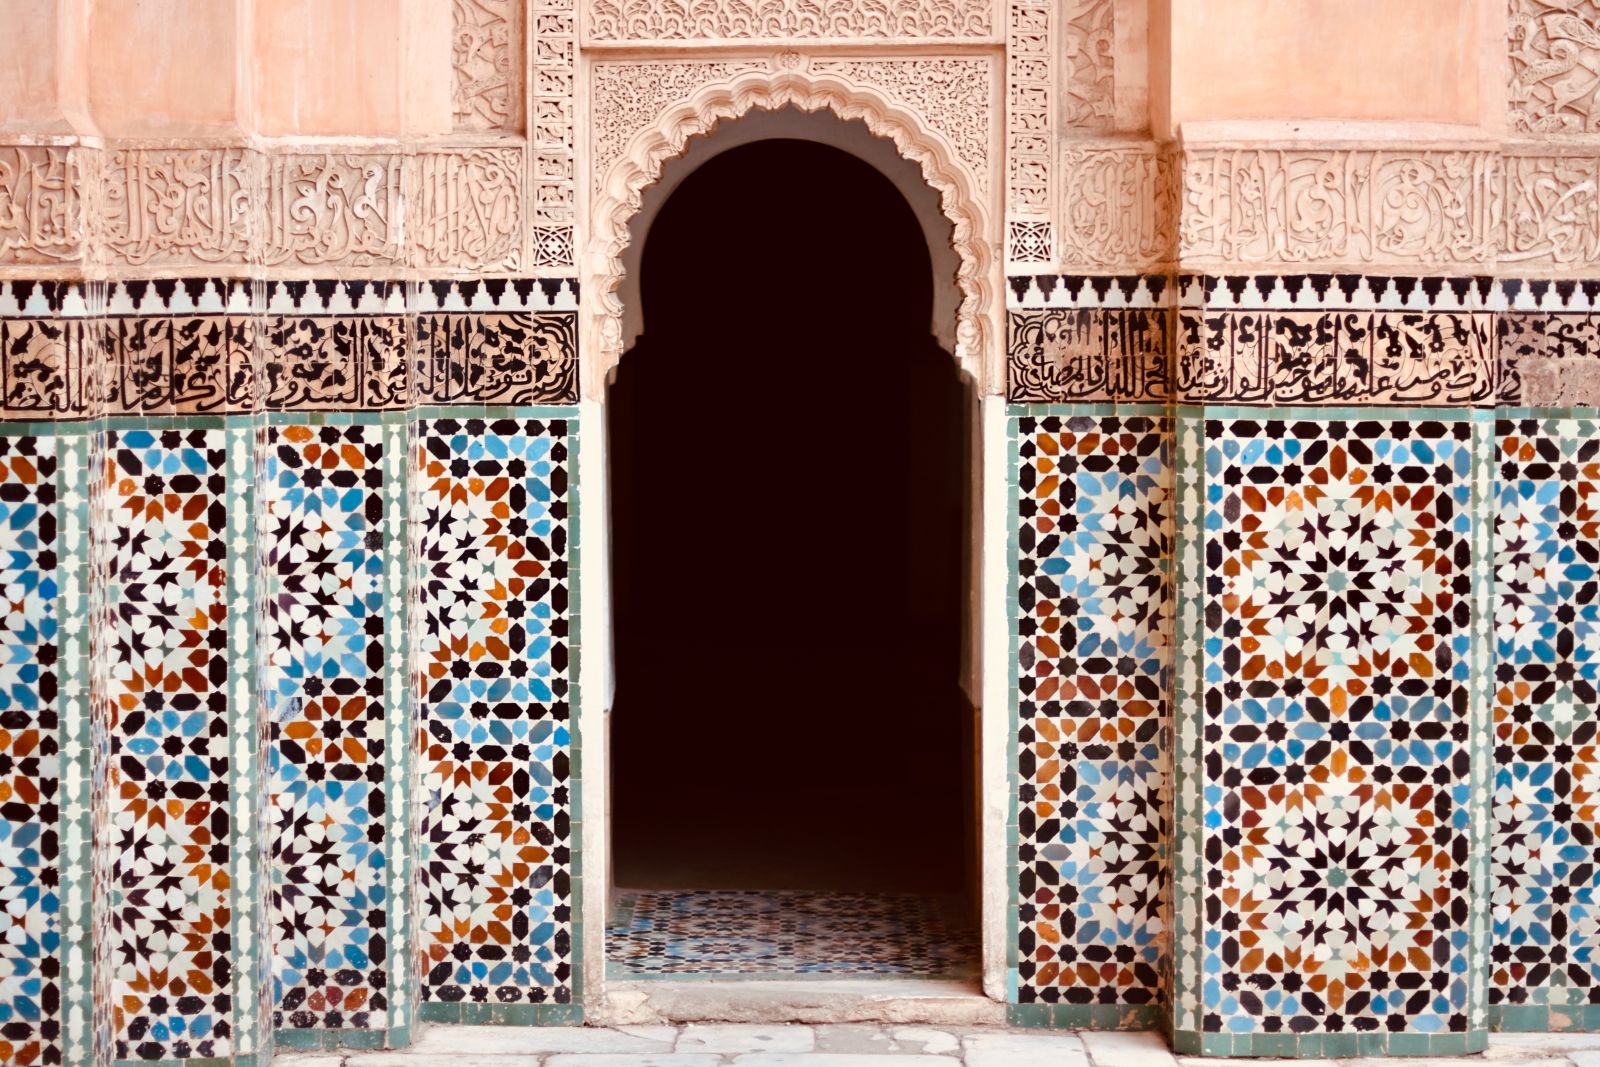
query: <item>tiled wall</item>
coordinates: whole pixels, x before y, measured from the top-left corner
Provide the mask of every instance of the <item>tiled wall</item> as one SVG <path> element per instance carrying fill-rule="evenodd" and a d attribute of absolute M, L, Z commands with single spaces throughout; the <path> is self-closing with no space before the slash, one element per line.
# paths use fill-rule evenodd
<path fill-rule="evenodd" d="M 7 597 L 0 706 L 0 889 L 14 932 L 0 942 L 0 1058 L 9 1063 L 152 1061 L 264 1062 L 273 1047 L 404 1045 L 418 1017 L 537 1023 L 578 1018 L 573 692 L 576 653 L 570 476 L 577 446 L 575 284 L 537 280 L 419 285 L 193 279 L 149 283 L 1 285 L 0 555 Z"/>

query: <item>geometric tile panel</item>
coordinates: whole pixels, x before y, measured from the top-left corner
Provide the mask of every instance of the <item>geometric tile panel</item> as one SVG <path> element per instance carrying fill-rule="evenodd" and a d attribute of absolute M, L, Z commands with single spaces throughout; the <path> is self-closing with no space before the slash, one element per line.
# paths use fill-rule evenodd
<path fill-rule="evenodd" d="M 1469 988 L 1471 781 L 1468 738 L 1472 702 L 1473 426 L 1466 420 L 1232 418 L 1205 421 L 1201 659 L 1203 842 L 1201 901 L 1203 1031 L 1210 1033 L 1463 1033 L 1468 1030 Z"/>
<path fill-rule="evenodd" d="M 562 419 L 432 418 L 414 424 L 413 492 L 416 689 L 420 706 L 422 998 L 426 1002 L 496 1005 L 572 1004 L 574 964 L 571 696 L 571 605 L 569 601 L 569 421 Z"/>
<path fill-rule="evenodd" d="M 1018 456 L 1016 612 L 1019 768 L 1018 1003 L 1151 1008 L 1162 1001 L 1168 926 L 1164 907 L 1170 810 L 1165 768 L 1169 741 L 1171 494 L 1170 429 L 1166 417 L 1049 414 L 1013 420 Z"/>
<path fill-rule="evenodd" d="M 408 977 L 404 960 L 396 974 L 390 940 L 389 860 L 397 844 L 386 833 L 389 792 L 388 718 L 407 714 L 400 695 L 386 691 L 389 630 L 403 627 L 404 607 L 385 597 L 385 496 L 403 488 L 385 484 L 384 426 L 380 424 L 289 424 L 263 428 L 261 549 L 264 580 L 265 697 L 270 733 L 273 976 L 276 1028 L 383 1029 L 393 983 Z M 404 553 L 404 530 L 388 533 Z"/>
<path fill-rule="evenodd" d="M 619 979 L 726 976 L 751 978 L 854 977 L 976 978 L 966 963 L 977 951 L 977 933 L 959 897 L 773 890 L 647 890 L 617 892 L 613 897 L 614 915 L 607 928 L 608 973 Z"/>
<path fill-rule="evenodd" d="M 63 962 L 61 896 L 61 790 L 59 690 L 58 541 L 59 508 L 56 493 L 57 443 L 53 437 L 0 437 L 0 588 L 4 610 L 0 617 L 0 912 L 5 918 L 0 941 L 0 1062 L 8 1064 L 63 1063 Z"/>
<path fill-rule="evenodd" d="M 1600 1004 L 1600 846 L 1593 829 L 1600 820 L 1600 574 L 1600 421 L 1593 418 L 1501 419 L 1496 432 L 1497 507 L 1494 546 L 1495 593 L 1493 931 L 1490 1004 L 1560 1008 Z"/>
<path fill-rule="evenodd" d="M 115 1018 L 115 1059 L 221 1058 L 255 1047 L 236 1027 L 249 1014 L 251 921 L 238 915 L 234 887 L 253 816 L 233 791 L 256 772 L 248 754 L 252 736 L 235 737 L 229 701 L 250 702 L 236 682 L 231 654 L 248 653 L 247 634 L 231 616 L 239 589 L 231 579 L 228 543 L 250 506 L 228 490 L 232 430 L 171 428 L 105 431 L 99 450 L 99 513 L 94 528 L 103 615 L 95 629 L 99 713 L 109 733 L 111 983 Z"/>

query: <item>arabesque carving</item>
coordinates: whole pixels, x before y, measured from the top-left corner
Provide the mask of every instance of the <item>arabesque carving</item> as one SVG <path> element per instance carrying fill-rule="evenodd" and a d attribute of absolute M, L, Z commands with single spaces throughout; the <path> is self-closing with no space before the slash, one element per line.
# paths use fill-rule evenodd
<path fill-rule="evenodd" d="M 58 146 L 0 145 L 0 265 L 47 265 L 68 263 L 85 258 L 85 220 L 83 177 L 78 158 L 81 150 Z"/>
<path fill-rule="evenodd" d="M 848 3 L 823 0 L 642 0 L 592 0 L 587 38 L 597 42 L 639 42 L 723 39 L 951 39 L 988 37 L 993 31 L 992 0 L 857 0 Z"/>
<path fill-rule="evenodd" d="M 1114 124 L 1114 83 L 1113 58 L 1115 5 L 1113 0 L 1070 0 L 1063 28 L 1067 81 L 1065 97 L 1065 122 L 1070 127 L 1087 130 L 1108 130 Z"/>
<path fill-rule="evenodd" d="M 452 53 L 454 126 L 458 130 L 511 131 L 518 128 L 522 37 L 520 31 L 520 14 L 524 5 L 518 0 L 452 0 L 453 32 Z"/>
<path fill-rule="evenodd" d="M 1496 199 L 1500 262 L 1521 269 L 1577 269 L 1600 262 L 1600 155 L 1541 155 L 1507 154 L 1501 161 L 1503 191 Z"/>
<path fill-rule="evenodd" d="M 682 152 L 687 140 L 750 111 L 794 107 L 806 111 L 828 109 L 846 121 L 861 119 L 873 135 L 892 141 L 903 157 L 919 165 L 925 179 L 940 195 L 943 209 L 953 226 L 953 246 L 960 259 L 957 280 L 961 295 L 957 326 L 957 359 L 990 388 L 998 387 L 999 361 L 987 353 L 995 327 L 987 322 L 995 304 L 989 274 L 992 250 L 997 243 L 977 190 L 985 185 L 945 137 L 933 134 L 915 110 L 878 87 L 848 83 L 835 71 L 806 70 L 803 58 L 785 54 L 774 63 L 775 70 L 730 71 L 720 81 L 708 78 L 717 63 L 600 64 L 596 85 L 664 81 L 674 86 L 673 90 L 629 92 L 615 99 L 596 92 L 595 139 L 605 138 L 610 150 L 595 155 L 612 161 L 596 171 L 600 188 L 592 211 L 594 266 L 585 281 L 596 301 L 597 351 L 586 361 L 585 395 L 593 395 L 622 354 L 621 306 L 616 293 L 622 277 L 621 254 L 628 241 L 628 222 L 640 208 L 643 191 L 657 180 L 666 161 Z"/>
<path fill-rule="evenodd" d="M 577 51 L 574 0 L 537 0 L 533 8 L 532 125 L 530 135 L 533 168 L 532 187 L 533 254 L 536 265 L 572 266 L 572 230 L 576 215 L 574 107 Z M 565 231 L 564 239 L 552 235 L 552 231 Z M 561 259 L 558 251 L 565 246 L 567 255 Z"/>
<path fill-rule="evenodd" d="M 1600 111 L 1595 98 L 1600 88 L 1600 3 L 1595 0 L 1511 0 L 1509 34 L 1511 81 L 1508 94 L 1511 126 L 1516 131 L 1538 133 L 1589 133 L 1600 129 Z"/>
<path fill-rule="evenodd" d="M 1016 216 L 1048 217 L 1051 207 L 1054 137 L 1053 109 L 1056 95 L 1053 91 L 1055 51 L 1051 34 L 1054 0 L 1012 0 L 1007 49 L 1007 155 L 1008 159 L 1007 212 Z"/>
<path fill-rule="evenodd" d="M 1184 154 L 1179 255 L 1185 266 L 1281 264 L 1403 265 L 1410 268 L 1445 269 L 1480 266 L 1493 261 L 1495 241 L 1491 204 L 1497 154 L 1488 150 L 1390 151 L 1362 148 L 1284 149 L 1188 147 Z"/>

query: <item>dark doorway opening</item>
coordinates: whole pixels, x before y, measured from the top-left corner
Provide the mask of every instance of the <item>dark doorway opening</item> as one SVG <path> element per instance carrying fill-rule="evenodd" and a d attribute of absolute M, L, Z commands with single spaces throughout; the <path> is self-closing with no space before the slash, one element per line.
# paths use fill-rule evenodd
<path fill-rule="evenodd" d="M 968 510 L 968 401 L 955 362 L 930 333 L 935 283 L 926 239 L 915 214 L 887 177 L 847 152 L 805 140 L 767 140 L 731 149 L 697 168 L 669 197 L 646 236 L 640 272 L 644 333 L 622 360 L 608 397 L 616 691 L 609 731 L 613 878 L 620 889 L 782 891 L 919 898 L 973 900 L 976 815 L 973 714 L 961 688 Z"/>

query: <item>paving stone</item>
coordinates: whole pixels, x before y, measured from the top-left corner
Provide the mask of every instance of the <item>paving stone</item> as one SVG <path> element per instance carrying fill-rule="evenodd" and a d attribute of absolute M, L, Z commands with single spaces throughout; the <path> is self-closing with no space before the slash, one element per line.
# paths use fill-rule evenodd
<path fill-rule="evenodd" d="M 815 1051 L 821 1053 L 884 1054 L 899 1051 L 895 1041 L 883 1027 L 875 1024 L 839 1024 L 817 1027 L 815 1034 Z"/>
<path fill-rule="evenodd" d="M 644 1028 L 644 1033 L 625 1033 L 611 1028 L 591 1027 L 479 1026 L 434 1026 L 425 1030 L 407 1051 L 420 1054 L 527 1054 L 577 1052 L 647 1053 L 672 1051 L 677 1034 L 675 1028 L 668 1026 Z"/>
<path fill-rule="evenodd" d="M 650 1053 L 638 1054 L 616 1053 L 564 1053 L 551 1056 L 544 1061 L 544 1067 L 720 1067 L 725 1062 L 720 1055 L 705 1053 Z"/>
<path fill-rule="evenodd" d="M 952 1057 L 909 1054 L 837 1054 L 810 1053 L 761 1053 L 736 1056 L 733 1061 L 734 1067 L 961 1067 L 962 1060 Z M 1067 1067 L 1058 1062 L 1052 1067 Z"/>
<path fill-rule="evenodd" d="M 1089 1060 L 1079 1035 L 1069 1033 L 1029 1033 L 996 1032 L 966 1036 L 963 1040 L 966 1067 L 1088 1067 Z"/>
<path fill-rule="evenodd" d="M 1600 1051 L 1588 1050 L 1574 1050 L 1564 1054 L 1567 1062 L 1574 1067 L 1600 1067 Z"/>
<path fill-rule="evenodd" d="M 764 1053 L 807 1053 L 815 1048 L 815 1034 L 810 1026 L 794 1025 L 725 1024 L 693 1024 L 683 1028 L 675 1048 L 679 1052 L 707 1052 L 725 1054 Z"/>
<path fill-rule="evenodd" d="M 1226 1058 L 1182 1056 L 1176 1058 L 1180 1067 L 1263 1067 L 1264 1063 L 1270 1064 L 1279 1062 L 1286 1063 L 1291 1061 L 1265 1061 L 1261 1059 L 1239 1058 Z M 1328 1059 L 1302 1060 L 1292 1060 L 1293 1067 L 1341 1067 L 1336 1061 Z M 1404 1067 L 1404 1061 L 1396 1061 L 1399 1067 Z"/>
<path fill-rule="evenodd" d="M 929 1027 L 901 1026 L 893 1029 L 889 1034 L 898 1047 L 905 1051 L 937 1055 L 958 1054 L 960 1049 L 960 1039 L 953 1033 Z"/>
<path fill-rule="evenodd" d="M 423 1054 L 408 1050 L 350 1054 L 344 1061 L 351 1067 L 540 1067 L 543 1056 L 537 1054 L 519 1054 L 505 1053 L 454 1055 L 441 1053 Z"/>
<path fill-rule="evenodd" d="M 274 1056 L 271 1062 L 273 1067 L 340 1067 L 343 1061 L 343 1055 L 330 1053 L 306 1053 L 304 1054 L 279 1054 Z"/>
<path fill-rule="evenodd" d="M 1156 1033 L 1103 1031 L 1099 1032 L 1085 1032 L 1080 1035 L 1093 1067 L 1157 1067 L 1177 1064 L 1164 1037 Z"/>

